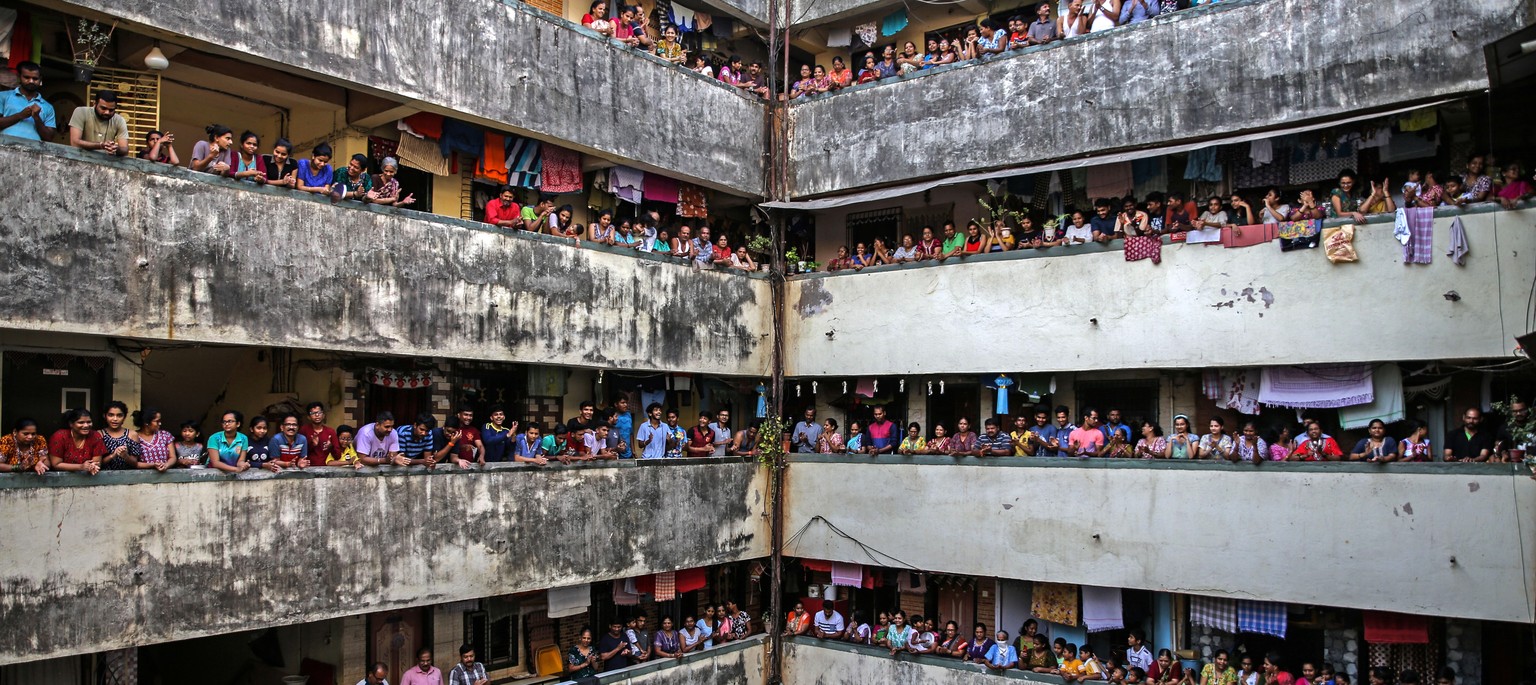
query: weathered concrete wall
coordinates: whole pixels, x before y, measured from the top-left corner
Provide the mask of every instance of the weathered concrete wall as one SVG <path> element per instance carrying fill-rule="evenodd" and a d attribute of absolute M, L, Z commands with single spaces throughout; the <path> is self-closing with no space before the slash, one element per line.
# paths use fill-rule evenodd
<path fill-rule="evenodd" d="M 787 317 L 786 365 L 790 376 L 955 373 L 1212 367 L 1359 361 L 1461 359 L 1511 356 L 1516 335 L 1522 335 L 1536 248 L 1536 209 L 1469 214 L 1462 216 L 1472 250 L 1462 267 L 1445 258 L 1451 217 L 1437 218 L 1433 264 L 1404 266 L 1389 221 L 1357 227 L 1355 243 L 1360 262 L 1332 265 L 1320 249 L 1281 253 L 1276 244 L 1229 249 L 1218 246 L 1165 244 L 1160 266 L 1146 260 L 1127 263 L 1120 247 L 1085 246 L 1004 253 L 839 275 L 800 277 L 789 282 L 786 298 L 795 315 Z M 1434 321 L 1406 335 L 1392 334 L 1406 321 Z M 1448 291 L 1457 291 L 1460 301 L 1445 299 Z"/>
<path fill-rule="evenodd" d="M 1022 53 L 979 65 L 968 65 L 810 101 L 792 107 L 793 194 L 803 196 L 1170 141 L 1220 135 L 1486 88 L 1482 46 L 1524 25 L 1532 0 L 1474 0 L 1454 4 L 1409 0 L 1384 5 L 1318 0 L 1261 0 L 1243 3 L 1225 3 Z"/>
<path fill-rule="evenodd" d="M 410 0 L 337 0 L 325 2 L 265 2 L 261 0 L 215 0 L 191 5 L 173 0 L 46 0 L 42 4 L 72 13 L 87 10 L 126 20 L 124 27 L 171 38 L 217 54 L 280 65 L 282 69 L 356 88 L 424 103 L 447 113 L 606 156 L 719 189 L 755 196 L 762 190 L 763 104 L 719 83 L 636 52 L 515 1 L 463 0 L 423 3 Z"/>
<path fill-rule="evenodd" d="M 386 474 L 322 468 L 273 476 L 265 471 L 232 478 L 208 471 L 103 473 L 93 478 L 64 475 L 0 480 L 0 514 L 13 524 L 3 543 L 3 592 L 0 603 L 0 661 L 32 660 L 413 606 L 426 605 L 763 557 L 769 553 L 766 473 L 753 462 L 711 459 L 707 462 L 553 468 L 494 467 L 471 473 L 417 469 Z M 657 526 L 656 512 L 711 511 L 692 525 Z"/>
<path fill-rule="evenodd" d="M 5 327 L 148 338 L 588 366 L 760 375 L 769 372 L 770 290 L 766 279 L 739 273 L 699 272 L 675 263 L 534 237 L 496 233 L 481 224 L 410 212 L 332 205 L 313 196 L 255 187 L 138 160 L 110 161 L 63 147 L 0 141 L 0 187 L 25 202 L 10 203 L 0 224 L 0 255 L 12 265 L 0 279 L 0 301 Z"/>
<path fill-rule="evenodd" d="M 784 527 L 798 538 L 784 552 L 791 556 L 869 564 L 865 549 L 811 519 L 819 515 L 865 546 L 931 571 L 1057 582 L 1525 623 L 1536 620 L 1528 592 L 1536 578 L 1536 532 L 1507 522 L 1536 520 L 1536 482 L 1521 465 L 1268 464 L 1263 466 L 1134 460 L 994 459 L 924 457 L 848 460 L 834 457 L 796 456 L 789 469 Z M 946 528 L 965 521 L 962 543 Z"/>
<path fill-rule="evenodd" d="M 680 660 L 660 660 L 601 674 L 598 679 L 602 685 L 620 684 L 637 685 L 652 683 L 663 683 L 667 685 L 766 685 L 765 659 L 767 635 L 757 635 L 742 641 L 691 654 Z M 566 681 L 560 685 L 568 685 L 574 681 Z"/>
<path fill-rule="evenodd" d="M 1001 673 L 986 670 L 976 664 L 964 664 L 957 659 L 934 656 L 905 654 L 893 659 L 888 650 L 845 643 L 818 641 L 811 638 L 790 638 L 784 642 L 784 682 L 796 685 L 880 685 L 891 683 L 922 683 L 926 685 L 990 685 L 1000 682 L 1034 682 L 1058 684 L 1064 682 L 1059 677 L 1012 670 Z"/>

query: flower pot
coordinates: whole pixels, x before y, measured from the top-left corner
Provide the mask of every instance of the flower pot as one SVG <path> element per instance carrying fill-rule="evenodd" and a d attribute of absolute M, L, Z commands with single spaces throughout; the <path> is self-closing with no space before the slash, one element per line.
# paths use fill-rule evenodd
<path fill-rule="evenodd" d="M 1518 461 L 1524 458 L 1526 451 L 1525 449 L 1517 448 L 1511 448 L 1509 452 L 1511 459 Z"/>
<path fill-rule="evenodd" d="M 73 65 L 74 76 L 76 81 L 82 83 L 87 83 L 91 82 L 94 74 L 95 66 L 77 63 Z"/>

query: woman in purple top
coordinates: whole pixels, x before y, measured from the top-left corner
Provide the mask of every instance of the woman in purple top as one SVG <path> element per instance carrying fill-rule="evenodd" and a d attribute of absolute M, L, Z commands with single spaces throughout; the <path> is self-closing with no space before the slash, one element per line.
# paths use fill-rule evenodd
<path fill-rule="evenodd" d="M 984 623 L 977 622 L 974 626 L 973 633 L 973 638 L 968 645 L 962 658 L 965 662 L 985 663 L 987 654 L 995 642 L 989 635 Z"/>

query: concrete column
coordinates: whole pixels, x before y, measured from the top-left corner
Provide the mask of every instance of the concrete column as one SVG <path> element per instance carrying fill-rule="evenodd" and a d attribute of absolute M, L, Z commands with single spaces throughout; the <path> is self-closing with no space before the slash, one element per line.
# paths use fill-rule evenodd
<path fill-rule="evenodd" d="M 1458 677 L 1457 682 L 1462 685 L 1479 685 L 1482 681 L 1482 622 L 1457 619 L 1447 619 L 1445 629 L 1446 663 L 1457 671 Z"/>
<path fill-rule="evenodd" d="M 1362 643 L 1360 629 L 1354 626 L 1347 627 L 1329 627 L 1324 629 L 1324 644 L 1323 659 L 1339 671 L 1348 674 L 1353 682 L 1359 680 L 1360 650 Z"/>

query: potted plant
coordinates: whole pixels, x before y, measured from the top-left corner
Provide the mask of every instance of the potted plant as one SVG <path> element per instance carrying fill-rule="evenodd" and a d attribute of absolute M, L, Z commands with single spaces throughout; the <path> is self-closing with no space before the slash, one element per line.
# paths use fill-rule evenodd
<path fill-rule="evenodd" d="M 1505 425 L 1505 430 L 1510 439 L 1509 452 L 1511 458 L 1515 460 L 1525 460 L 1528 446 L 1536 435 L 1536 414 L 1527 412 L 1524 418 L 1517 417 L 1512 409 L 1514 404 L 1524 404 L 1517 396 L 1511 395 L 1505 402 L 1492 402 L 1492 409 L 1503 417 Z"/>
<path fill-rule="evenodd" d="M 88 83 L 93 79 L 94 71 L 106 50 L 116 26 L 115 22 L 104 31 L 99 22 L 80 19 L 77 28 L 71 30 L 66 23 L 66 27 L 70 39 L 73 56 L 75 78 L 77 82 Z"/>
<path fill-rule="evenodd" d="M 804 260 L 799 253 L 798 248 L 790 248 L 786 253 L 786 261 L 787 267 L 790 273 L 808 273 L 817 271 L 822 267 L 820 263 L 813 260 Z"/>

